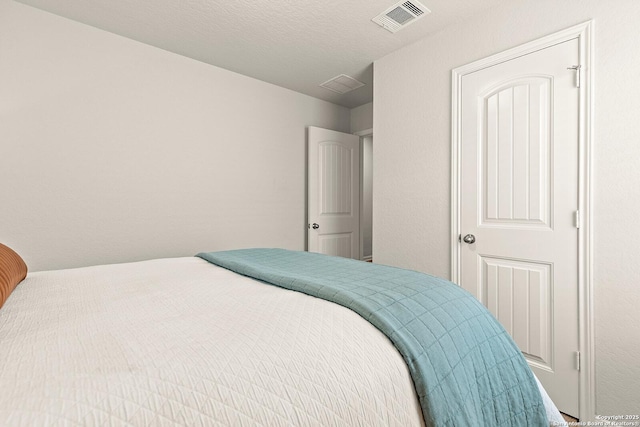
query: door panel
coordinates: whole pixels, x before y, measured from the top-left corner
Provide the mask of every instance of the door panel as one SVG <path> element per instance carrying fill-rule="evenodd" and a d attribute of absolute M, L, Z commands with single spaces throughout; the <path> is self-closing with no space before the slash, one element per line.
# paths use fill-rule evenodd
<path fill-rule="evenodd" d="M 360 255 L 360 222 L 359 213 L 360 197 L 360 160 L 359 137 L 354 135 L 309 126 L 308 131 L 308 251 L 331 255 L 359 259 Z"/>
<path fill-rule="evenodd" d="M 352 177 L 352 151 L 351 149 L 333 141 L 328 141 L 319 143 L 320 158 L 319 161 L 319 177 L 320 183 L 319 194 L 321 195 L 319 216 L 336 215 L 352 215 L 353 204 L 351 202 L 353 189 L 351 185 Z"/>
<path fill-rule="evenodd" d="M 552 330 L 554 329 L 552 313 L 552 266 L 548 264 L 525 261 L 486 257 L 482 257 L 482 269 L 481 276 L 483 292 L 482 301 L 512 336 L 514 340 L 529 361 L 535 362 L 541 367 L 552 369 L 550 365 L 553 349 Z"/>
<path fill-rule="evenodd" d="M 351 255 L 354 248 L 353 233 L 349 232 L 350 233 L 319 234 L 318 238 L 319 244 L 319 253 L 336 256 L 351 258 Z"/>
<path fill-rule="evenodd" d="M 579 92 L 574 83 L 574 73 L 566 68 L 579 62 L 578 40 L 572 40 L 462 76 L 460 178 L 460 225 L 462 235 L 474 234 L 475 244 L 460 243 L 460 284 L 484 303 L 510 334 L 560 410 L 574 416 L 578 415 L 579 375 L 575 365 L 575 355 L 578 348 L 578 231 L 574 223 L 574 214 L 578 207 L 578 154 Z"/>
<path fill-rule="evenodd" d="M 505 225 L 509 223 L 547 226 L 550 217 L 552 178 L 550 174 L 550 148 L 549 127 L 552 111 L 550 100 L 551 79 L 544 77 L 535 77 L 530 79 L 520 79 L 509 83 L 485 96 L 479 96 L 482 103 L 479 107 L 479 128 L 483 137 L 480 155 L 483 161 L 483 168 L 480 172 L 484 184 L 481 189 L 480 207 L 484 215 L 482 225 L 500 224 Z"/>

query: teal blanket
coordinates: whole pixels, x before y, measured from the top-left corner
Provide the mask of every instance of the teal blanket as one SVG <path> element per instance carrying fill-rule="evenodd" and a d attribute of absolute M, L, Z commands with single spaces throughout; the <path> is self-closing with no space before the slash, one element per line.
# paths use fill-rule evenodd
<path fill-rule="evenodd" d="M 279 249 L 248 249 L 222 252 L 201 253 L 196 256 L 235 272 L 284 288 L 301 292 L 339 304 L 356 312 L 388 336 L 406 361 L 420 401 L 426 426 L 548 426 L 543 403 L 534 377 L 517 346 L 496 319 L 471 295 L 451 282 L 422 273 L 358 261 L 305 252 L 296 252 Z"/>

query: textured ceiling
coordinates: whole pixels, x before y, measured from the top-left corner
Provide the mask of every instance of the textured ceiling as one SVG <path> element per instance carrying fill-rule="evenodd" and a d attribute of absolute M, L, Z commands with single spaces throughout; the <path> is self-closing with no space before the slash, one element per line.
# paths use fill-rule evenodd
<path fill-rule="evenodd" d="M 392 0 L 235 0 L 227 1 L 205 0 L 19 0 L 25 4 L 135 40 L 318 98 L 349 107 L 359 106 L 372 100 L 373 61 L 481 10 L 487 9 L 505 0 L 426 0 L 422 2 L 432 13 L 393 35 L 370 20 L 396 2 Z M 318 87 L 321 83 L 339 74 L 347 74 L 365 83 L 364 87 L 343 95 Z"/>

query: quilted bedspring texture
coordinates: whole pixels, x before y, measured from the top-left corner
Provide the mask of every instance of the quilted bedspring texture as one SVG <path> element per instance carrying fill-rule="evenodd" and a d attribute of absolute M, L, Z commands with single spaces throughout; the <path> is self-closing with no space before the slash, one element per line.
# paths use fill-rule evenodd
<path fill-rule="evenodd" d="M 451 282 L 422 273 L 358 261 L 305 252 L 296 252 L 279 249 L 247 249 L 233 251 L 202 253 L 196 256 L 233 271 L 284 288 L 297 291 L 342 305 L 356 312 L 384 333 L 393 343 L 406 361 L 420 401 L 426 426 L 543 426 L 548 425 L 542 400 L 534 377 L 516 345 L 498 321 L 471 295 Z"/>
<path fill-rule="evenodd" d="M 310 426 L 420 427 L 422 420 L 421 410 L 406 362 L 385 335 L 353 311 L 331 302 L 257 281 L 194 257 L 185 257 L 31 273 L 15 290 L 0 311 L 0 427 L 66 426 L 199 427 L 299 427 Z"/>

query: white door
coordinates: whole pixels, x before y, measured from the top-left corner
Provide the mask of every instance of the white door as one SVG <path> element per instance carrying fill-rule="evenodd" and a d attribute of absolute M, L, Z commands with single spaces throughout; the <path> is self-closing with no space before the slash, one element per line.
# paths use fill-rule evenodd
<path fill-rule="evenodd" d="M 359 216 L 360 192 L 360 153 L 358 136 L 315 127 L 308 127 L 308 251 L 356 259 L 360 258 Z"/>
<path fill-rule="evenodd" d="M 579 90 L 576 86 L 576 73 L 567 68 L 579 63 L 579 42 L 575 39 L 462 76 L 461 109 L 460 200 L 460 284 L 485 304 L 511 335 L 560 410 L 577 417 L 579 413 L 579 373 L 577 369 L 578 333 L 578 235 L 576 220 L 578 197 Z"/>

